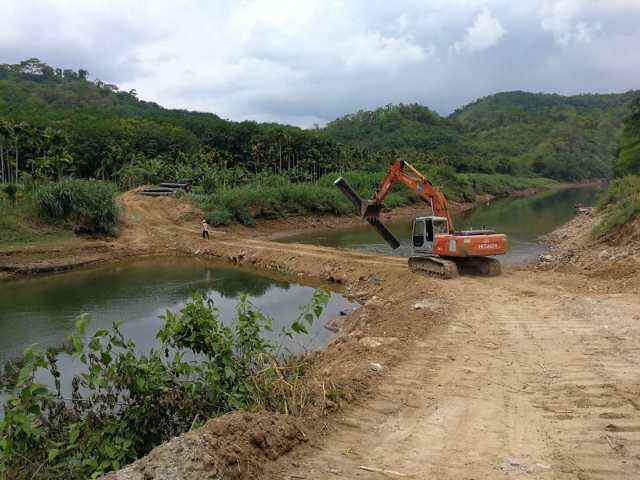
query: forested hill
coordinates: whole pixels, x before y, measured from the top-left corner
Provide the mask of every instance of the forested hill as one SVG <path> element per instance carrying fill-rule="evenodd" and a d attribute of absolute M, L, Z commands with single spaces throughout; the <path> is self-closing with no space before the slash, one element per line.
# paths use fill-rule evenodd
<path fill-rule="evenodd" d="M 517 122 L 525 120 L 531 120 L 536 117 L 544 117 L 561 110 L 573 110 L 578 114 L 592 114 L 599 111 L 610 114 L 620 123 L 627 112 L 628 105 L 637 92 L 631 91 L 620 94 L 586 94 L 570 96 L 562 96 L 557 94 L 535 93 L 520 91 L 499 93 L 478 99 L 456 110 L 451 116 L 472 129 L 480 129 L 500 126 L 507 122 Z"/>
<path fill-rule="evenodd" d="M 239 164 L 252 171 L 264 169 L 281 169 L 288 164 L 320 161 L 334 156 L 331 143 L 299 128 L 282 125 L 227 121 L 214 114 L 165 109 L 154 103 L 138 99 L 135 91 L 120 91 L 116 85 L 87 79 L 88 72 L 54 69 L 36 59 L 31 59 L 15 65 L 0 65 L 0 120 L 5 120 L 4 128 L 0 130 L 0 143 L 13 144 L 16 138 L 21 147 L 20 155 L 26 159 L 39 155 L 37 144 L 47 144 L 47 138 L 58 132 L 66 152 L 74 161 L 75 173 L 83 176 L 116 177 L 126 166 L 137 165 L 143 168 L 152 168 L 154 161 L 185 164 L 184 171 L 175 173 L 189 175 L 188 163 L 206 163 L 212 166 L 234 167 Z M 302 151 L 314 153 L 300 158 Z"/>
<path fill-rule="evenodd" d="M 595 94 L 568 96 L 517 91 L 501 93 L 482 98 L 459 109 L 448 117 L 442 117 L 425 107 L 417 105 L 389 105 L 373 111 L 363 111 L 345 116 L 329 123 L 322 132 L 327 138 L 376 150 L 391 147 L 401 149 L 426 149 L 437 158 L 443 158 L 461 171 L 480 171 L 519 174 L 530 173 L 565 180 L 583 179 L 610 176 L 622 120 L 637 90 L 619 94 Z"/>
<path fill-rule="evenodd" d="M 213 114 L 166 109 L 154 103 L 140 100 L 135 91 L 120 91 L 116 85 L 90 80 L 88 72 L 56 69 L 34 58 L 14 65 L 0 65 L 0 171 L 3 176 L 25 173 L 57 177 L 70 174 L 116 180 L 132 177 L 133 184 L 152 172 L 151 178 L 186 178 L 206 170 L 235 168 L 234 178 L 246 174 L 285 173 L 294 181 L 318 179 L 323 173 L 349 169 L 379 170 L 398 156 L 423 163 L 448 165 L 460 172 L 504 173 L 546 176 L 564 180 L 572 180 L 608 176 L 611 171 L 621 119 L 634 93 L 567 97 L 521 92 L 502 93 L 478 100 L 445 118 L 421 105 L 391 105 L 369 112 L 359 112 L 330 122 L 325 128 L 310 130 L 279 124 L 260 124 L 251 121 L 231 122 Z"/>

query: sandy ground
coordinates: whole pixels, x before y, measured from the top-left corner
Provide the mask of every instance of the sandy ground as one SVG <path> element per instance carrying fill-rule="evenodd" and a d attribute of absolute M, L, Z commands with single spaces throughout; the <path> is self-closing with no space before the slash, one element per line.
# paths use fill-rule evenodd
<path fill-rule="evenodd" d="M 200 240 L 197 227 L 199 214 L 186 203 L 172 198 L 151 199 L 128 194 L 123 198 L 125 227 L 119 239 L 108 246 L 119 256 L 174 253 L 225 259 L 230 262 L 327 282 L 364 305 L 340 320 L 341 336 L 317 355 L 310 381 L 318 387 L 338 386 L 349 393 L 336 403 L 324 403 L 307 418 L 297 419 L 295 428 L 285 419 L 268 419 L 274 427 L 264 445 L 255 441 L 256 432 L 248 429 L 232 451 L 221 432 L 233 431 L 238 418 L 212 420 L 207 426 L 178 438 L 109 478 L 120 479 L 192 479 L 207 478 L 338 479 L 368 478 L 465 479 L 522 478 L 543 479 L 640 479 L 640 295 L 603 276 L 594 279 L 578 271 L 508 269 L 500 278 L 467 277 L 446 281 L 411 274 L 404 259 L 308 245 L 280 244 L 234 232 L 212 231 L 210 241 Z M 218 468 L 220 458 L 231 458 L 229 470 Z M 267 422 L 247 414 L 242 422 Z"/>
<path fill-rule="evenodd" d="M 570 291 L 574 278 L 556 274 L 517 272 L 494 279 L 463 278 L 446 284 L 447 297 L 456 301 L 447 321 L 424 338 L 415 342 L 403 361 L 390 371 L 370 399 L 343 412 L 341 426 L 325 437 L 318 448 L 307 448 L 282 459 L 265 478 L 345 479 L 362 478 L 471 479 L 516 478 L 563 479 L 640 478 L 640 315 L 640 300 L 633 294 L 587 296 Z M 389 472 L 381 473 L 363 470 L 362 466 Z"/>

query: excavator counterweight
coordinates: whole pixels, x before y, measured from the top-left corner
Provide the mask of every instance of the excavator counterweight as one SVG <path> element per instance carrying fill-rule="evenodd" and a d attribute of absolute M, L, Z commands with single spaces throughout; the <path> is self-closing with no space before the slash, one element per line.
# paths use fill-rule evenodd
<path fill-rule="evenodd" d="M 395 183 L 400 182 L 404 184 L 430 205 L 433 215 L 416 218 L 413 223 L 411 238 L 412 255 L 409 259 L 409 267 L 413 271 L 449 278 L 457 276 L 458 270 L 468 273 L 484 275 L 499 275 L 501 266 L 497 260 L 489 257 L 506 253 L 507 245 L 506 235 L 489 230 L 476 230 L 456 231 L 450 214 L 445 196 L 411 164 L 399 159 L 393 164 L 381 183 L 378 189 L 370 200 L 363 200 L 351 187 L 344 178 L 340 177 L 334 183 L 353 204 L 361 217 L 374 227 L 388 244 L 394 249 L 398 248 L 401 244 L 395 236 L 379 219 L 384 199 Z M 405 169 L 409 170 L 410 174 L 406 173 Z"/>

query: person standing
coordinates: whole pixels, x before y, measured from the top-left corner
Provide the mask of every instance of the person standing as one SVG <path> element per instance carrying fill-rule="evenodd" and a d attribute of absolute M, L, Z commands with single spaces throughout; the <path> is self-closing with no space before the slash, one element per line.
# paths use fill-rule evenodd
<path fill-rule="evenodd" d="M 209 239 L 209 228 L 206 219 L 203 219 L 202 222 L 202 238 L 205 239 Z"/>

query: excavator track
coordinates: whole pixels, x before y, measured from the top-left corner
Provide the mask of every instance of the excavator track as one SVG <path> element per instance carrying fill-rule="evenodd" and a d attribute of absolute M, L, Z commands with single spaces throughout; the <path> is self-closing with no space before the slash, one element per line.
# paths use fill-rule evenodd
<path fill-rule="evenodd" d="M 501 265 L 499 261 L 495 259 L 486 257 L 447 258 L 426 255 L 424 256 L 414 256 L 409 258 L 408 263 L 410 271 L 416 273 L 420 273 L 439 278 L 448 279 L 457 277 L 461 273 L 466 275 L 487 276 L 497 276 L 501 274 Z"/>
<path fill-rule="evenodd" d="M 447 279 L 458 277 L 458 269 L 456 263 L 450 260 L 435 256 L 414 256 L 409 258 L 408 263 L 410 271 L 440 278 Z"/>
<path fill-rule="evenodd" d="M 460 272 L 467 275 L 488 276 L 488 277 L 501 275 L 501 264 L 497 259 L 488 257 L 467 257 L 465 258 L 456 258 L 455 261 Z"/>

